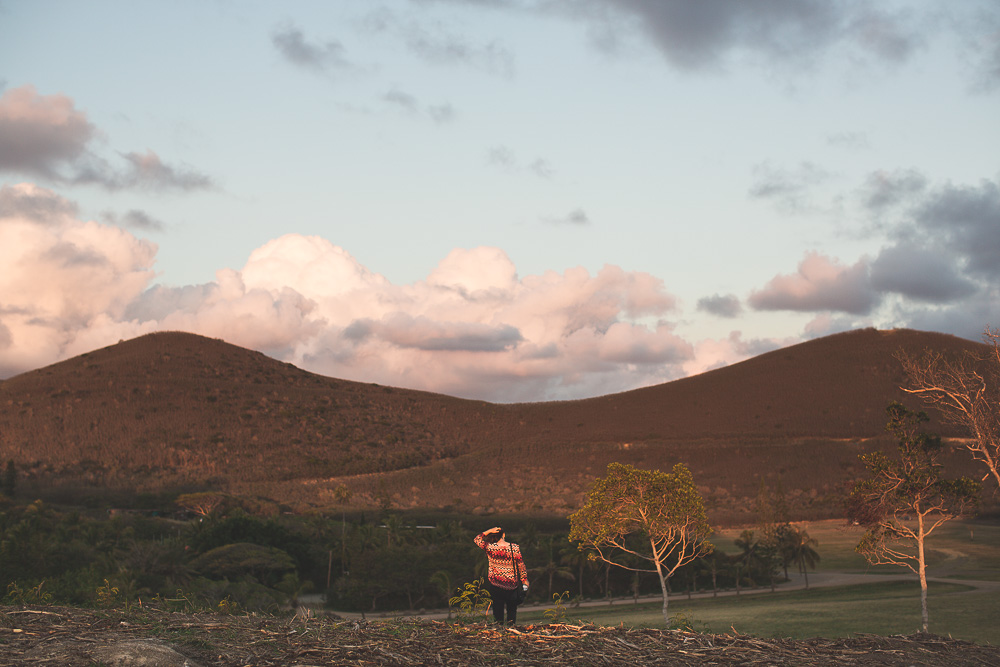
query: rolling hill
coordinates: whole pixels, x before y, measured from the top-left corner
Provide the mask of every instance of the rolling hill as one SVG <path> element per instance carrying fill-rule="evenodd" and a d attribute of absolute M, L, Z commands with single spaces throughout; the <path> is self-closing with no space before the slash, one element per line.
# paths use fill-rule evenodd
<path fill-rule="evenodd" d="M 576 508 L 593 479 L 613 460 L 663 470 L 683 461 L 692 471 L 716 520 L 737 521 L 747 516 L 762 479 L 773 488 L 780 484 L 799 516 L 837 515 L 844 489 L 862 470 L 856 454 L 893 445 L 883 434 L 886 404 L 895 398 L 918 408 L 898 387 L 904 381 L 895 354 L 900 350 L 915 354 L 929 348 L 953 354 L 983 346 L 951 336 L 906 330 L 880 331 L 869 329 L 838 334 L 770 352 L 735 365 L 665 384 L 586 400 L 522 404 L 495 404 L 320 376 L 222 341 L 179 332 L 149 334 L 0 382 L 0 461 L 15 461 L 20 494 L 94 503 L 140 503 L 142 494 L 169 494 L 197 490 L 219 490 L 243 496 L 269 499 L 298 511 L 335 506 L 335 490 L 342 486 L 352 491 L 351 505 L 471 512 L 566 513 Z M 948 463 L 958 474 L 975 470 L 963 454 Z M 965 434 L 933 421 L 932 429 L 953 439 Z"/>

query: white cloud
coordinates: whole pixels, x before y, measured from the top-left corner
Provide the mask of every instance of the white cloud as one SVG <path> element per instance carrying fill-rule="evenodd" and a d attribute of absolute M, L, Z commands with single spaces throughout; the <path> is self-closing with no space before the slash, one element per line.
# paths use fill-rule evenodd
<path fill-rule="evenodd" d="M 676 301 L 658 278 L 608 265 L 594 275 L 582 268 L 519 277 L 508 255 L 496 248 L 453 249 L 422 281 L 398 286 L 362 265 L 344 249 L 320 237 L 289 234 L 268 242 L 252 252 L 241 270 L 221 269 L 212 283 L 176 288 L 152 285 L 156 246 L 119 227 L 78 220 L 74 205 L 46 190 L 25 184 L 0 190 L 0 267 L 0 371 L 5 375 L 37 367 L 129 337 L 156 330 L 182 330 L 220 338 L 331 376 L 496 400 L 531 400 L 574 397 L 678 378 L 694 351 L 662 318 L 676 308 Z"/>
<path fill-rule="evenodd" d="M 129 304 L 141 294 L 153 277 L 153 266 L 156 250 L 155 244 L 137 238 L 118 227 L 80 221 L 65 213 L 74 207 L 50 192 L 30 185 L 18 185 L 4 191 L 9 197 L 23 201 L 43 201 L 62 214 L 40 222 L 33 214 L 24 215 L 8 210 L 0 221 L 0 316 L 8 344 L 0 349 L 0 371 L 5 375 L 53 362 L 62 357 L 81 333 L 96 329 L 111 331 L 122 318 Z"/>

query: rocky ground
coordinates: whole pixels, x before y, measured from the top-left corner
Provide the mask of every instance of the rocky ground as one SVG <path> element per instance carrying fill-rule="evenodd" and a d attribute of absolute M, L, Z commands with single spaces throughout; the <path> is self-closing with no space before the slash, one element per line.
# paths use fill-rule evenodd
<path fill-rule="evenodd" d="M 533 625 L 502 631 L 486 625 L 398 619 L 377 621 L 347 620 L 332 617 L 231 615 L 212 613 L 180 613 L 158 609 L 100 610 L 59 607 L 0 607 L 0 665 L 152 667 L 375 665 L 577 665 L 582 667 L 617 665 L 914 665 L 983 666 L 1000 664 L 1000 647 L 986 646 L 930 635 L 880 637 L 867 634 L 847 639 L 761 639 L 744 635 L 715 635 L 669 630 L 611 628 L 561 624 Z"/>

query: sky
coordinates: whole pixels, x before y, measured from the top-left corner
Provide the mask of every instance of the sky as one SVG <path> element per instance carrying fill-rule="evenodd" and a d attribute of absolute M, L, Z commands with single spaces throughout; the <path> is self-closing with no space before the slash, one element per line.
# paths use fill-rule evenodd
<path fill-rule="evenodd" d="M 980 340 L 986 326 L 1000 326 L 1000 3 L 990 0 L 872 2 L 812 0 L 365 0 L 262 2 L 226 0 L 0 0 L 0 379 L 147 333 L 177 329 L 226 340 L 323 375 L 499 402 L 576 399 L 658 384 L 737 362 L 776 348 L 855 328 L 914 328 Z"/>

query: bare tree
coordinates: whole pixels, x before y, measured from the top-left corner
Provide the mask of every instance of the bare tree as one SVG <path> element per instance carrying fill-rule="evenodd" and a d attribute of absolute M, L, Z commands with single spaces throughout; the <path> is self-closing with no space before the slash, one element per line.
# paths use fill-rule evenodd
<path fill-rule="evenodd" d="M 974 512 L 979 500 L 979 484 L 969 478 L 947 479 L 942 476 L 942 467 L 937 461 L 941 446 L 940 438 L 919 429 L 919 425 L 929 419 L 924 412 L 914 413 L 898 403 L 892 403 L 887 409 L 889 420 L 886 429 L 899 438 L 899 460 L 894 460 L 879 451 L 860 456 L 869 470 L 869 476 L 856 482 L 847 502 L 848 520 L 867 529 L 855 550 L 873 564 L 891 564 L 906 567 L 919 576 L 921 592 L 922 630 L 928 632 L 928 620 L 925 542 L 936 529 L 947 521 L 968 516 Z"/>
<path fill-rule="evenodd" d="M 982 462 L 988 469 L 982 480 L 992 476 L 1000 488 L 1000 330 L 986 326 L 984 340 L 989 347 L 985 353 L 970 351 L 957 358 L 947 357 L 939 352 L 929 350 L 916 358 L 901 353 L 899 357 L 910 384 L 902 388 L 905 392 L 918 396 L 927 404 L 936 408 L 946 422 L 965 427 L 973 438 L 966 445 L 974 459 Z"/>

